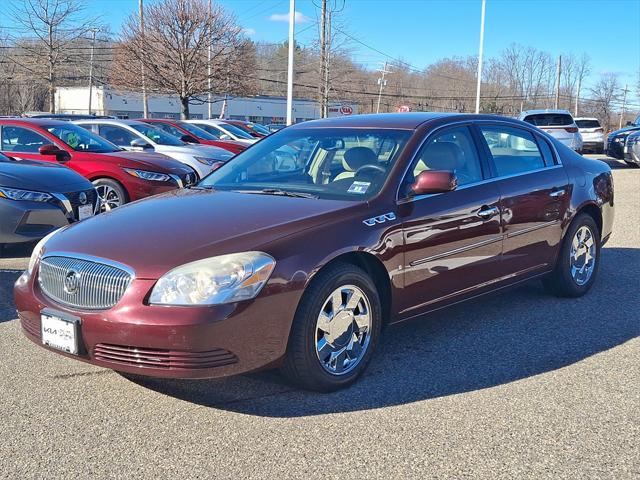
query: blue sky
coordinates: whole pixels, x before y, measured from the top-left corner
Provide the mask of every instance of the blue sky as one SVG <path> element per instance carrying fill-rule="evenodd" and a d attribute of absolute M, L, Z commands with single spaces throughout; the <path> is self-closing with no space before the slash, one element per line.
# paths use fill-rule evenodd
<path fill-rule="evenodd" d="M 627 83 L 635 88 L 640 67 L 640 0 L 487 0 L 485 40 L 485 55 L 493 56 L 513 42 L 547 51 L 555 55 L 560 53 L 589 54 L 592 65 L 591 82 L 602 72 L 618 72 L 622 84 Z M 357 61 L 374 70 L 387 59 L 381 52 L 409 63 L 420 69 L 442 57 L 476 55 L 478 46 L 481 0 L 347 0 L 341 16 L 346 32 L 371 48 L 353 41 L 350 46 Z M 281 42 L 287 38 L 287 22 L 277 20 L 288 13 L 289 0 L 219 0 L 221 4 L 236 15 L 240 23 L 254 41 Z M 97 14 L 117 33 L 124 19 L 137 9 L 137 0 L 90 0 L 87 14 Z M 298 42 L 309 45 L 317 34 L 317 20 L 319 11 L 310 0 L 297 0 L 296 9 L 300 14 Z M 0 21 L 0 25 L 7 26 L 7 19 Z M 340 4 L 343 0 L 328 0 Z"/>

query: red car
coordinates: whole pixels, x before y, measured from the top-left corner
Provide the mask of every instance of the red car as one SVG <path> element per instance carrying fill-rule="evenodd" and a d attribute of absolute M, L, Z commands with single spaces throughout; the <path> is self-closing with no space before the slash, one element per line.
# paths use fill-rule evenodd
<path fill-rule="evenodd" d="M 120 371 L 159 377 L 222 377 L 276 366 L 302 387 L 326 391 L 348 386 L 364 371 L 382 338 L 383 326 L 420 317 L 432 311 L 533 279 L 542 279 L 551 293 L 572 298 L 586 294 L 596 281 L 603 246 L 613 232 L 614 196 L 611 170 L 605 162 L 586 159 L 532 125 L 517 120 L 488 115 L 405 113 L 333 118 L 296 124 L 265 138 L 202 180 L 196 188 L 158 196 L 60 230 L 36 247 L 28 271 L 15 283 L 15 301 L 23 330 L 30 340 L 69 357 Z"/>
<path fill-rule="evenodd" d="M 69 122 L 47 119 L 0 119 L 0 151 L 13 158 L 47 161 L 61 163 L 84 176 L 94 184 L 99 194 L 109 208 L 114 208 L 128 202 L 194 184 L 197 180 L 195 172 L 189 166 L 160 154 L 125 151 L 87 130 Z"/>
<path fill-rule="evenodd" d="M 247 144 L 231 140 L 221 140 L 195 125 L 186 122 L 163 119 L 139 119 L 139 121 L 152 124 L 170 134 L 179 138 L 188 143 L 197 143 L 219 147 L 236 154 L 240 153 L 247 148 Z"/>
<path fill-rule="evenodd" d="M 243 130 L 248 133 L 255 138 L 262 138 L 271 134 L 271 133 L 267 128 L 262 125 L 256 123 L 243 121 L 239 120 L 231 120 L 223 119 L 224 122 L 235 126 Z"/>

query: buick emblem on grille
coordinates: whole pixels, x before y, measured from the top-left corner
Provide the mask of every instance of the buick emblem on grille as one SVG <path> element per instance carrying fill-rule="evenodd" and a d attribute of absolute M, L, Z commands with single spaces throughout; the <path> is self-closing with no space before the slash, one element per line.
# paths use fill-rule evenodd
<path fill-rule="evenodd" d="M 78 290 L 80 285 L 80 274 L 74 270 L 69 270 L 66 274 L 64 280 L 64 289 L 66 293 L 71 295 L 75 294 Z"/>
<path fill-rule="evenodd" d="M 79 201 L 81 205 L 85 205 L 87 203 L 88 199 L 87 195 L 85 192 L 81 192 L 79 195 Z"/>

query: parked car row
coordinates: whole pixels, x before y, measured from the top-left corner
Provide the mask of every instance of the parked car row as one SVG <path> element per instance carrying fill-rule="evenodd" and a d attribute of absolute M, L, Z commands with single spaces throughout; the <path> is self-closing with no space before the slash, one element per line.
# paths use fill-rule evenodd
<path fill-rule="evenodd" d="M 28 118 L 10 117 L 0 119 L 0 146 L 2 166 L 0 170 L 0 245 L 37 240 L 64 224 L 85 219 L 91 206 L 91 215 L 118 207 L 126 203 L 168 191 L 192 186 L 261 138 L 270 133 L 265 128 L 249 122 L 227 122 L 219 120 L 185 121 L 153 119 L 127 120 L 85 115 L 52 115 L 38 114 Z M 79 194 L 77 185 L 83 185 L 83 195 Z M 40 177 L 45 177 L 49 180 L 43 183 Z"/>
<path fill-rule="evenodd" d="M 620 160 L 624 160 L 629 166 L 636 166 L 640 165 L 640 159 L 637 150 L 638 134 L 640 134 L 640 116 L 623 128 L 612 132 L 607 136 L 606 151 L 607 155 Z"/>

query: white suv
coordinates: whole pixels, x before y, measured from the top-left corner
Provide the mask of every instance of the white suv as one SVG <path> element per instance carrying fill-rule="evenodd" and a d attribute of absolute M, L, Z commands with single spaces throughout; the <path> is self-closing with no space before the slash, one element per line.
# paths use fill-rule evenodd
<path fill-rule="evenodd" d="M 586 151 L 588 150 L 601 155 L 604 151 L 604 145 L 605 141 L 604 130 L 597 118 L 588 118 L 584 117 L 582 118 L 575 118 L 575 122 L 583 139 L 583 150 Z"/>
<path fill-rule="evenodd" d="M 546 132 L 568 147 L 580 153 L 582 152 L 583 146 L 583 139 L 575 122 L 569 111 L 565 110 L 531 110 L 521 112 L 518 118 L 537 127 Z"/>

